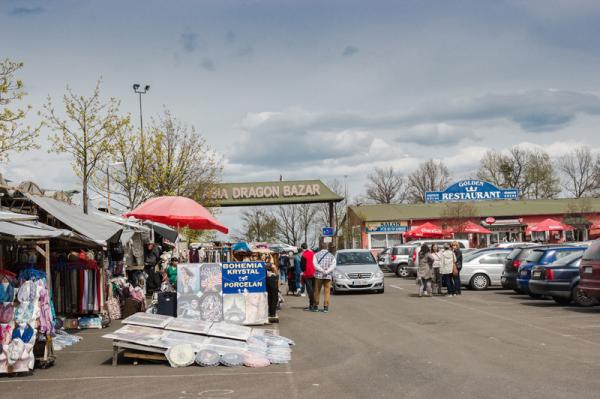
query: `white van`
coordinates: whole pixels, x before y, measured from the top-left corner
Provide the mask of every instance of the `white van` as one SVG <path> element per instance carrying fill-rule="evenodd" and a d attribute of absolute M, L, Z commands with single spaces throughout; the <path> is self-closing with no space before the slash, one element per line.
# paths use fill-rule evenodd
<path fill-rule="evenodd" d="M 443 247 L 446 243 L 450 244 L 455 241 L 458 242 L 461 249 L 469 249 L 470 247 L 469 240 L 461 239 L 421 239 L 407 242 L 406 245 L 413 245 L 413 246 L 409 254 L 408 265 L 407 269 L 410 274 L 416 276 L 417 272 L 418 260 L 418 253 L 420 252 L 421 246 L 425 244 L 431 247 L 431 245 L 436 244 L 439 248 Z"/>

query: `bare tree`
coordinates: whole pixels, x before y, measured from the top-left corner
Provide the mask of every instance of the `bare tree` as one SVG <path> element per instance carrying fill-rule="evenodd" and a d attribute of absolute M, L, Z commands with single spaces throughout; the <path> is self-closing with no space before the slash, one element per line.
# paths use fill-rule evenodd
<path fill-rule="evenodd" d="M 456 232 L 460 233 L 463 232 L 466 225 L 470 219 L 477 216 L 477 208 L 473 202 L 452 202 L 450 203 L 446 203 L 441 216 L 444 225 L 451 228 Z"/>
<path fill-rule="evenodd" d="M 430 159 L 420 164 L 418 168 L 408 176 L 408 200 L 412 203 L 419 203 L 425 202 L 426 192 L 431 191 L 441 191 L 447 187 L 450 181 L 450 173 L 448 169 L 442 161 Z"/>
<path fill-rule="evenodd" d="M 281 205 L 274 209 L 273 215 L 277 222 L 277 236 L 283 242 L 293 246 L 297 246 L 301 238 L 300 213 L 299 205 Z"/>
<path fill-rule="evenodd" d="M 376 203 L 381 204 L 399 203 L 404 202 L 406 195 L 406 183 L 404 177 L 395 171 L 393 167 L 387 168 L 375 168 L 373 172 L 367 175 L 368 181 L 366 187 L 366 197 Z"/>
<path fill-rule="evenodd" d="M 114 167 L 98 169 L 91 181 L 91 189 L 98 194 L 106 198 L 109 187 L 108 185 L 107 173 L 109 173 L 112 200 L 126 208 L 131 209 L 135 208 L 150 197 L 150 192 L 144 185 L 143 172 L 145 163 L 147 156 L 140 134 L 132 129 L 130 125 L 116 132 L 114 139 L 114 146 L 109 161 L 115 163 Z"/>
<path fill-rule="evenodd" d="M 591 152 L 589 147 L 585 146 L 581 146 L 559 158 L 557 164 L 558 168 L 562 173 L 562 186 L 567 193 L 576 198 L 590 196 L 596 193 L 600 187 L 600 158 L 594 156 Z"/>
<path fill-rule="evenodd" d="M 323 227 L 334 227 L 334 236 L 337 236 L 341 227 L 341 223 L 344 217 L 345 211 L 345 201 L 341 201 L 333 204 L 333 220 L 334 226 L 330 226 L 329 203 L 317 204 L 317 212 L 315 221 L 317 230 Z M 342 197 L 346 196 L 345 188 L 339 180 L 335 179 L 327 184 L 330 189 L 336 194 Z"/>
<path fill-rule="evenodd" d="M 525 197 L 534 199 L 553 198 L 560 192 L 559 178 L 556 173 L 552 162 L 548 154 L 540 150 L 529 151 L 529 157 L 527 166 L 525 180 L 529 183 L 525 193 Z"/>
<path fill-rule="evenodd" d="M 478 179 L 488 181 L 501 188 L 517 188 L 523 198 L 553 198 L 559 191 L 557 178 L 550 157 L 543 150 L 532 150 L 514 145 L 505 155 L 493 149 L 488 151 L 481 160 L 477 175 Z"/>
<path fill-rule="evenodd" d="M 242 212 L 241 217 L 243 224 L 243 230 L 240 238 L 246 241 L 266 242 L 271 241 L 276 238 L 277 232 L 277 220 L 268 212 L 265 209 L 257 207 L 253 207 L 247 209 Z"/>
<path fill-rule="evenodd" d="M 25 65 L 21 62 L 13 62 L 6 58 L 4 61 L 0 61 L 0 108 L 0 141 L 0 161 L 7 161 L 11 151 L 20 152 L 40 148 L 36 141 L 39 134 L 40 126 L 33 128 L 22 124 L 31 107 L 11 109 L 9 106 L 14 102 L 21 101 L 26 94 L 23 88 L 23 82 L 14 75 Z"/>
<path fill-rule="evenodd" d="M 314 238 L 311 234 L 315 227 L 314 223 L 317 216 L 318 210 L 317 205 L 313 204 L 301 204 L 297 205 L 299 210 L 299 218 L 301 237 L 303 238 L 303 242 L 311 245 Z"/>
<path fill-rule="evenodd" d="M 209 194 L 214 186 L 218 182 L 222 168 L 222 160 L 206 142 L 203 136 L 198 133 L 193 126 L 189 127 L 174 118 L 168 110 L 164 110 L 163 114 L 160 118 L 152 120 L 149 130 L 149 138 L 146 144 L 145 162 L 142 174 L 144 187 L 151 195 L 179 195 L 191 197 L 205 204 L 209 201 Z"/>
<path fill-rule="evenodd" d="M 88 185 L 91 178 L 102 164 L 108 160 L 114 144 L 114 138 L 118 131 L 126 127 L 130 119 L 119 115 L 120 102 L 113 98 L 103 101 L 100 97 L 100 81 L 99 79 L 90 97 L 75 94 L 68 86 L 63 98 L 63 103 L 65 117 L 60 116 L 56 111 L 49 96 L 44 108 L 43 115 L 47 126 L 55 132 L 50 138 L 54 146 L 50 151 L 72 154 L 73 160 L 72 166 L 75 173 L 82 179 L 83 209 L 84 213 L 88 213 Z"/>

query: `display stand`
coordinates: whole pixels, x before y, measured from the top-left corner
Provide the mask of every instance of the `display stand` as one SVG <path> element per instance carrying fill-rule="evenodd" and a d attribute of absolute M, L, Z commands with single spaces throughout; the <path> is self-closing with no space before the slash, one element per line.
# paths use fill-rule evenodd
<path fill-rule="evenodd" d="M 117 366 L 119 353 L 121 349 L 125 349 L 124 357 L 141 359 L 150 360 L 166 360 L 165 354 L 167 350 L 159 348 L 136 344 L 117 340 L 113 340 L 113 347 L 112 366 Z M 127 349 L 139 351 L 148 352 L 152 355 L 144 354 L 140 354 L 127 351 Z"/>

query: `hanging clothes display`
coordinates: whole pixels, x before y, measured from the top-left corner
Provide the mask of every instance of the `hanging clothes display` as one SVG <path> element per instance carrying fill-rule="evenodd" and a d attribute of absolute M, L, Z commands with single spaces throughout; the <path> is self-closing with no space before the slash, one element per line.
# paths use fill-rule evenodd
<path fill-rule="evenodd" d="M 100 275 L 101 271 L 98 267 L 96 261 L 85 260 L 81 259 L 77 261 L 66 262 L 60 262 L 52 265 L 52 286 L 54 299 L 57 313 L 64 315 L 76 315 L 96 314 L 100 312 L 101 305 L 100 301 L 102 288 Z"/>

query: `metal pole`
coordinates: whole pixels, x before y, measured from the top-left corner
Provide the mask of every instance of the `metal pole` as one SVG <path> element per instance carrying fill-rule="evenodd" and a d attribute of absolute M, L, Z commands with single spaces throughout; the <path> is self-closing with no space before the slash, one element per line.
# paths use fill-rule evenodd
<path fill-rule="evenodd" d="M 110 163 L 108 163 L 107 166 L 107 208 L 108 214 L 111 214 L 110 192 L 110 177 L 109 173 Z"/>
<path fill-rule="evenodd" d="M 143 129 L 143 122 L 142 103 L 142 92 L 139 92 L 139 100 L 140 118 L 140 129 L 142 140 L 143 143 L 143 134 L 144 136 Z"/>

